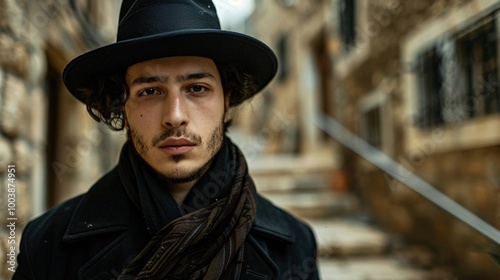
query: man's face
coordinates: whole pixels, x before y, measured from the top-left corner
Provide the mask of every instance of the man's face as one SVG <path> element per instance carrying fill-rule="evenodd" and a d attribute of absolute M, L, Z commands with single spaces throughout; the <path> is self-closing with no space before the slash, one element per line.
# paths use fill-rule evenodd
<path fill-rule="evenodd" d="M 143 159 L 155 170 L 173 183 L 184 183 L 196 180 L 207 170 L 210 161 L 220 148 L 224 132 L 225 101 L 220 76 L 215 64 L 211 59 L 200 57 L 166 57 L 143 62 L 130 66 L 126 73 L 126 81 L 130 94 L 125 106 L 125 112 L 127 124 L 134 147 Z"/>

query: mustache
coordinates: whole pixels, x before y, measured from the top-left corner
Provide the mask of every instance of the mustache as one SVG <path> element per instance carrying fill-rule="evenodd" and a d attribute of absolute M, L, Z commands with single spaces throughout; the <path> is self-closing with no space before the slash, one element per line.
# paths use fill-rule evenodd
<path fill-rule="evenodd" d="M 184 127 L 182 128 L 173 128 L 165 130 L 161 133 L 153 138 L 152 141 L 152 147 L 156 146 L 160 143 L 166 139 L 170 137 L 174 137 L 174 136 L 179 138 L 181 137 L 186 138 L 192 142 L 196 144 L 201 144 L 202 142 L 202 137 L 199 135 L 193 132 L 189 131 L 185 128 Z"/>

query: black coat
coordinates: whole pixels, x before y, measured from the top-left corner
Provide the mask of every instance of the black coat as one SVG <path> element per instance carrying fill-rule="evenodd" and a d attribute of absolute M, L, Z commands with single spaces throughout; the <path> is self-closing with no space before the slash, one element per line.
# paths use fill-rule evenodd
<path fill-rule="evenodd" d="M 13 277 L 14 280 L 27 279 L 67 280 L 76 279 L 107 279 L 116 279 L 124 267 L 138 254 L 148 241 L 149 237 L 144 220 L 125 192 L 115 168 L 97 182 L 86 194 L 77 197 L 57 206 L 28 224 L 23 233 L 18 261 L 18 267 Z M 257 201 L 257 215 L 249 235 L 245 243 L 245 262 L 242 273 L 242 279 L 319 279 L 316 264 L 316 246 L 314 237 L 309 227 L 275 206 L 259 195 Z"/>

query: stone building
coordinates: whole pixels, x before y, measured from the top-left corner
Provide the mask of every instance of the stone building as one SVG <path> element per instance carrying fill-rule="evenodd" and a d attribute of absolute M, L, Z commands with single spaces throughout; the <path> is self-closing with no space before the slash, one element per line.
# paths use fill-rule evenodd
<path fill-rule="evenodd" d="M 256 101 L 254 115 L 286 108 L 288 113 L 296 116 L 291 126 L 274 137 L 263 150 L 272 153 L 280 149 L 297 153 L 332 152 L 339 164 L 337 173 L 341 174 L 351 191 L 356 192 L 377 221 L 392 232 L 410 242 L 426 246 L 436 254 L 434 261 L 452 267 L 457 279 L 499 279 L 500 272 L 482 246 L 495 244 L 461 221 L 407 187 L 404 182 L 397 181 L 360 155 L 334 141 L 318 127 L 316 117 L 320 115 L 332 117 L 345 128 L 391 158 L 411 174 L 415 174 L 495 228 L 500 229 L 499 210 L 500 121 L 499 58 L 499 18 L 500 0 L 438 0 L 434 1 L 390 0 L 279 0 L 269 1 L 257 0 L 256 10 L 248 24 L 253 34 L 263 39 L 277 51 L 282 66 L 263 102 Z M 263 114 L 262 123 L 270 120 Z"/>
<path fill-rule="evenodd" d="M 121 141 L 120 137 L 113 136 L 104 128 L 92 121 L 87 115 L 85 107 L 77 102 L 66 90 L 61 81 L 61 72 L 66 63 L 75 56 L 97 46 L 114 41 L 116 26 L 117 12 L 121 1 L 73 0 L 54 0 L 30 1 L 0 0 L 0 167 L 0 218 L 3 225 L 0 230 L 0 279 L 10 279 L 11 274 L 8 254 L 13 244 L 17 252 L 22 229 L 28 220 L 60 201 L 85 191 L 99 176 L 115 162 L 117 154 L 115 142 Z M 13 208 L 8 199 L 8 165 L 15 165 L 15 212 L 9 213 L 7 208 Z M 9 217 L 17 218 L 15 231 L 11 232 L 7 226 L 11 221 Z M 16 244 L 9 243 L 9 236 L 15 236 Z"/>

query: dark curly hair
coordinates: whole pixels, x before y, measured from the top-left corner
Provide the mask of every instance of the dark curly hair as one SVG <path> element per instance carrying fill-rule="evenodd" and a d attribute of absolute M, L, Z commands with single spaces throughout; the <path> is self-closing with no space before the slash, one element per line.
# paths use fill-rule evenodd
<path fill-rule="evenodd" d="M 127 101 L 130 93 L 125 81 L 125 69 L 120 73 L 108 76 L 95 82 L 91 87 L 80 90 L 79 94 L 85 102 L 87 110 L 91 117 L 98 122 L 102 122 L 115 131 L 120 131 L 124 129 L 125 125 L 125 118 L 124 105 Z M 229 95 L 229 107 L 236 107 L 255 94 L 258 88 L 258 84 L 254 77 L 244 72 L 241 68 L 231 65 L 225 65 L 217 64 L 217 68 L 220 74 L 224 95 L 225 97 Z"/>

